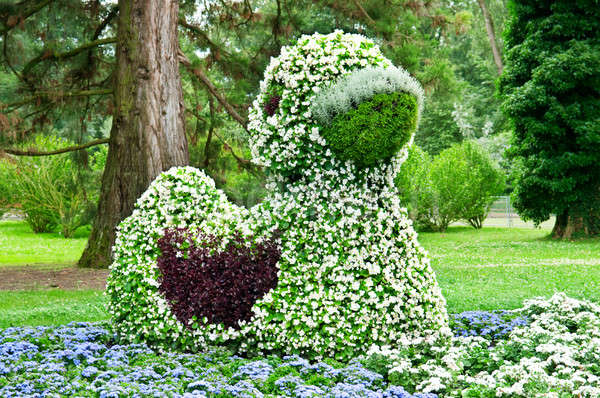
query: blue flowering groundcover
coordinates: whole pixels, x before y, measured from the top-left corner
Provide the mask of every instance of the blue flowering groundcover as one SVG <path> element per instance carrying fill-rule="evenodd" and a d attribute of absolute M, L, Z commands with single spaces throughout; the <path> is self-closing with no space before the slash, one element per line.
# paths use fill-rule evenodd
<path fill-rule="evenodd" d="M 358 359 L 345 364 L 333 361 L 311 362 L 296 356 L 257 358 L 241 358 L 223 350 L 216 349 L 201 353 L 155 352 L 143 344 L 117 345 L 104 324 L 72 323 L 64 326 L 52 327 L 13 327 L 0 331 L 0 397 L 141 397 L 145 396 L 194 397 L 344 397 L 435 398 L 434 394 L 410 394 L 400 386 L 390 385 L 381 374 L 368 369 Z M 456 335 L 478 335 L 497 337 L 509 332 L 515 323 L 524 322 L 520 318 L 516 320 L 499 313 L 471 312 L 453 316 Z"/>

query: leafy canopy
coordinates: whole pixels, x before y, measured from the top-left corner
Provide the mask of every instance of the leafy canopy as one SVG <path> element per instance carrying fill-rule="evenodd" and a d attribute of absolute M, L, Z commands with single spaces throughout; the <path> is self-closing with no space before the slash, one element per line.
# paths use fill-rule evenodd
<path fill-rule="evenodd" d="M 514 131 L 510 154 L 520 167 L 516 183 L 514 204 L 520 215 L 537 223 L 547 220 L 551 214 L 581 217 L 588 220 L 598 217 L 600 206 L 600 133 L 600 17 L 600 6 L 595 0 L 545 2 L 526 0 L 510 2 L 511 17 L 506 34 L 506 67 L 498 88 L 504 97 L 503 108 L 512 123 Z"/>

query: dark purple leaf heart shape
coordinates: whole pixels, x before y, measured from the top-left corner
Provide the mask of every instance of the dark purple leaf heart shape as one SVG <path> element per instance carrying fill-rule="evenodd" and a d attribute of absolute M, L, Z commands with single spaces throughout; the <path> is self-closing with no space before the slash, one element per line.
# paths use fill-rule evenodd
<path fill-rule="evenodd" d="M 277 285 L 277 262 L 282 254 L 274 238 L 258 242 L 237 234 L 227 243 L 224 249 L 218 249 L 222 243 L 220 239 L 211 235 L 199 235 L 196 241 L 204 243 L 196 246 L 191 238 L 191 232 L 185 229 L 169 229 L 157 243 L 161 253 L 158 259 L 158 266 L 161 272 L 159 291 L 164 295 L 177 319 L 186 325 L 194 315 L 198 320 L 206 317 L 209 323 L 226 325 L 238 329 L 240 320 L 249 321 L 252 315 L 251 309 L 255 302 Z"/>

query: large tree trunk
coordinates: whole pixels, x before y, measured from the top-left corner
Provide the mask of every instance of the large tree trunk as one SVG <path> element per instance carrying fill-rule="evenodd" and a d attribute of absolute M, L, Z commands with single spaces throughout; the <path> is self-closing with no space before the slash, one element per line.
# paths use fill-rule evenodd
<path fill-rule="evenodd" d="M 159 173 L 171 167 L 188 164 L 188 151 L 184 128 L 184 107 L 179 73 L 177 27 L 178 15 L 178 0 L 119 0 L 119 11 L 115 105 L 107 162 L 103 176 L 98 212 L 88 244 L 78 264 L 84 267 L 107 267 L 111 261 L 111 249 L 115 239 L 115 229 L 119 222 L 130 214 L 137 199 Z"/>
<path fill-rule="evenodd" d="M 484 18 L 486 30 L 492 51 L 494 60 L 498 71 L 498 74 L 501 75 L 503 70 L 503 65 L 499 49 L 497 45 L 496 36 L 494 28 L 493 21 L 485 3 L 485 0 L 478 0 L 478 3 L 482 12 Z"/>
<path fill-rule="evenodd" d="M 597 214 L 591 213 L 587 217 L 570 215 L 568 211 L 566 211 L 557 216 L 552 232 L 552 237 L 558 239 L 570 239 L 574 237 L 583 237 L 592 236 L 600 234 L 600 218 Z"/>

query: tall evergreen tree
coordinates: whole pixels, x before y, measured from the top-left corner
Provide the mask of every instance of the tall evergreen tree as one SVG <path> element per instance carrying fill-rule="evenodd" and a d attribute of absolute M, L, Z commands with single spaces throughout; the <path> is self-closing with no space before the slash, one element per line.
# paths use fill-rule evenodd
<path fill-rule="evenodd" d="M 185 130 L 184 108 L 179 70 L 178 18 L 179 14 L 178 0 L 119 0 L 119 11 L 117 57 L 114 90 L 115 106 L 107 162 L 104 173 L 98 212 L 88 243 L 78 264 L 87 267 L 109 264 L 111 249 L 115 239 L 115 226 L 133 210 L 134 203 L 157 175 L 173 166 L 186 165 L 189 161 Z"/>
<path fill-rule="evenodd" d="M 510 153 L 520 166 L 515 193 L 515 205 L 521 216 L 539 223 L 556 214 L 553 236 L 559 238 L 569 238 L 576 234 L 592 235 L 600 233 L 600 131 L 600 5 L 597 0 L 562 0 L 552 1 L 530 0 L 514 0 L 509 4 L 511 17 L 507 28 L 505 68 L 498 87 L 505 98 L 503 107 L 515 130 Z"/>

